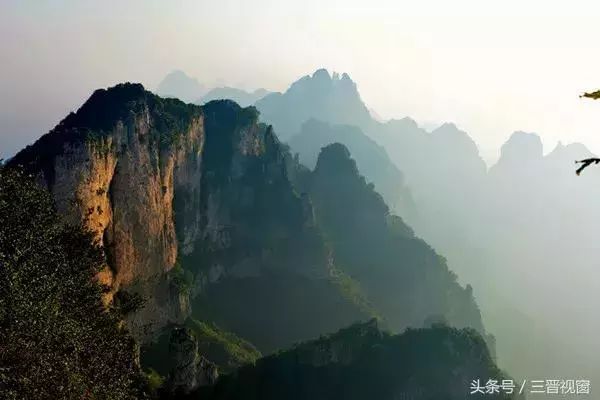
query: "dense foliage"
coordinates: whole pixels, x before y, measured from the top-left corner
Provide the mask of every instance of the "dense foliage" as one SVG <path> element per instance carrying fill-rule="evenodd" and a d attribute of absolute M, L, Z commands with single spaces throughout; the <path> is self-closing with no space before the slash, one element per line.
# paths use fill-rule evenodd
<path fill-rule="evenodd" d="M 139 378 L 135 354 L 136 347 L 134 341 L 120 325 L 120 316 L 113 310 L 106 310 L 102 301 L 102 289 L 93 279 L 102 266 L 103 260 L 101 249 L 91 243 L 91 236 L 80 228 L 64 224 L 55 213 L 50 195 L 22 173 L 2 168 L 0 172 L 0 392 L 5 399 L 130 399 L 138 397 Z"/>
<path fill-rule="evenodd" d="M 299 345 L 292 349 L 259 360 L 255 366 L 244 367 L 232 375 L 222 378 L 215 387 L 203 389 L 192 398 L 231 400 L 235 399 L 254 400 L 284 399 L 289 400 L 375 399 L 382 400 L 419 398 L 447 400 L 471 398 L 483 398 L 506 399 L 515 397 L 504 393 L 470 395 L 471 379 L 482 378 L 504 379 L 505 375 L 494 365 L 483 339 L 472 329 L 460 330 L 439 325 L 426 329 L 408 330 L 399 336 L 382 332 L 372 320 L 371 323 L 357 324 L 326 337 Z"/>

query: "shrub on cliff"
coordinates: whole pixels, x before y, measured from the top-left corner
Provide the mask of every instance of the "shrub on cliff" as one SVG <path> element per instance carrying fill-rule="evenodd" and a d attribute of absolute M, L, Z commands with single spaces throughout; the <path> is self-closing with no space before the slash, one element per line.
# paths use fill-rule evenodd
<path fill-rule="evenodd" d="M 102 288 L 93 280 L 103 263 L 102 251 L 92 243 L 91 236 L 80 228 L 63 223 L 54 210 L 50 195 L 22 173 L 7 169 L 0 169 L 0 394 L 8 399 L 133 399 L 139 395 L 139 374 L 135 356 L 135 342 L 119 325 L 120 317 L 114 310 L 106 310 L 102 302 Z"/>

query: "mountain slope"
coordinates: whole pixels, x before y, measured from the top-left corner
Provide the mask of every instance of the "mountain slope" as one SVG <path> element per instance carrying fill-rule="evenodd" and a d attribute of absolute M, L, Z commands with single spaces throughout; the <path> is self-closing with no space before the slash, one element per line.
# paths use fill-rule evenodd
<path fill-rule="evenodd" d="M 501 392 L 496 394 L 470 394 L 471 381 L 480 377 L 491 377 L 500 381 L 506 376 L 494 364 L 481 337 L 473 330 L 458 330 L 442 326 L 426 329 L 408 330 L 400 335 L 391 335 L 382 331 L 372 322 L 355 325 L 320 339 L 298 345 L 290 350 L 259 360 L 255 366 L 244 367 L 235 374 L 222 378 L 214 387 L 201 390 L 189 398 L 218 399 L 262 399 L 308 399 L 312 400 L 327 399 L 409 399 L 414 398 L 433 399 L 496 398 L 509 399 L 518 397 Z"/>
<path fill-rule="evenodd" d="M 401 218 L 391 214 L 383 199 L 359 173 L 355 162 L 343 145 L 337 143 L 323 147 L 307 189 L 314 204 L 317 220 L 333 250 L 338 265 L 361 284 L 370 300 L 381 313 L 394 331 L 400 331 L 409 326 L 418 327 L 440 318 L 457 327 L 470 327 L 484 333 L 479 310 L 473 298 L 471 288 L 463 289 L 456 281 L 456 276 L 448 268 L 444 259 L 422 240 L 415 237 L 412 231 Z"/>
<path fill-rule="evenodd" d="M 404 178 L 402 173 L 390 160 L 384 148 L 380 146 L 362 132 L 359 128 L 346 125 L 331 125 L 327 123 L 311 119 L 303 124 L 300 132 L 289 140 L 290 152 L 298 153 L 300 162 L 311 169 L 315 167 L 321 148 L 327 145 L 335 143 L 342 143 L 347 147 L 355 160 L 362 175 L 375 185 L 375 189 L 383 196 L 387 204 L 402 215 L 414 213 L 414 204 L 410 192 L 404 183 Z"/>
<path fill-rule="evenodd" d="M 257 356 L 253 350 L 268 353 L 378 315 L 395 331 L 443 320 L 460 327 L 469 326 L 485 333 L 470 289 L 461 288 L 443 261 L 425 242 L 415 238 L 410 228 L 399 218 L 391 215 L 384 201 L 358 172 L 345 147 L 335 144 L 324 149 L 313 172 L 295 163 L 270 126 L 260 123 L 258 111 L 254 107 L 242 108 L 232 101 L 214 101 L 198 106 L 156 96 L 137 84 L 123 84 L 96 91 L 78 111 L 69 115 L 57 127 L 10 160 L 9 167 L 23 167 L 49 189 L 61 214 L 70 222 L 83 223 L 103 249 L 106 263 L 98 279 L 111 288 L 107 301 L 114 297 L 116 305 L 135 294 L 147 300 L 141 309 L 128 315 L 128 325 L 139 341 L 150 348 L 162 335 L 192 319 L 220 326 L 227 337 L 218 346 L 243 349 L 236 357 L 222 356 L 224 365 L 238 365 Z M 193 367 L 209 366 L 193 354 Z"/>
<path fill-rule="evenodd" d="M 80 109 L 63 120 L 56 128 L 12 159 L 10 166 L 22 165 L 51 190 L 60 212 L 72 222 L 83 221 L 103 247 L 108 263 L 98 278 L 111 287 L 111 296 L 121 292 L 138 294 L 146 299 L 145 307 L 129 316 L 129 326 L 142 341 L 151 341 L 168 325 L 182 323 L 192 313 L 190 300 L 196 297 L 194 315 L 201 320 L 214 320 L 227 329 L 259 341 L 260 349 L 269 351 L 367 317 L 365 313 L 348 299 L 331 278 L 333 263 L 328 249 L 314 224 L 310 203 L 296 194 L 287 176 L 285 152 L 270 128 L 258 122 L 258 114 L 254 108 L 243 109 L 231 101 L 215 101 L 201 107 L 155 96 L 140 85 L 122 84 L 110 89 L 96 91 Z M 289 317 L 284 306 L 301 310 L 305 295 L 321 303 L 317 311 Z M 261 308 L 274 304 L 269 294 L 273 282 L 281 287 L 279 302 L 281 312 L 261 313 Z M 244 322 L 243 315 L 263 315 L 266 330 Z M 247 297 L 257 286 L 265 293 L 264 304 L 250 303 Z M 231 296 L 221 297 L 232 284 L 236 289 Z"/>
<path fill-rule="evenodd" d="M 477 147 L 471 138 L 453 124 L 445 124 L 429 133 L 418 126 L 416 122 L 408 118 L 381 123 L 372 118 L 361 98 L 355 84 L 347 74 L 331 77 L 326 70 L 318 70 L 311 76 L 306 76 L 291 84 L 284 94 L 272 94 L 256 103 L 263 119 L 272 124 L 282 139 L 289 140 L 292 147 L 300 145 L 299 139 L 292 137 L 302 130 L 302 125 L 312 119 L 335 125 L 346 125 L 358 128 L 384 149 L 395 166 L 404 176 L 403 182 L 398 182 L 397 186 L 407 185 L 416 208 L 410 211 L 402 207 L 395 207 L 397 200 L 393 182 L 382 183 L 384 176 L 377 179 L 362 159 L 362 150 L 351 148 L 363 173 L 374 183 L 389 205 L 411 224 L 419 236 L 424 237 L 434 247 L 448 256 L 458 242 L 472 241 L 472 231 L 462 223 L 470 208 L 479 206 L 478 190 L 485 178 L 486 165 L 479 155 Z M 307 149 L 309 142 L 313 148 L 323 144 L 323 138 L 318 135 L 305 135 Z M 349 139 L 340 138 L 340 142 L 350 145 Z M 320 129 L 320 134 L 327 137 L 330 133 Z M 365 144 L 365 149 L 372 148 Z M 448 238 L 453 242 L 449 245 Z"/>

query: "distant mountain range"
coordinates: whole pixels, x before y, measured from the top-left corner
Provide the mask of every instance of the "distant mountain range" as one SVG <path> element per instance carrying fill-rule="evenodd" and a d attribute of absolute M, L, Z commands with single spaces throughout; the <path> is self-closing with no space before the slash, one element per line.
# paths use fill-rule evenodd
<path fill-rule="evenodd" d="M 349 150 L 352 156 L 356 161 L 359 170 L 368 180 L 374 184 L 376 190 L 383 195 L 388 205 L 395 211 L 406 217 L 411 218 L 415 211 L 415 206 L 410 192 L 406 186 L 403 174 L 390 159 L 385 149 L 367 136 L 357 126 L 341 125 L 334 125 L 314 119 L 309 119 L 302 125 L 299 133 L 291 137 L 288 143 L 293 152 L 297 152 L 300 162 L 312 169 L 316 166 L 317 158 L 322 148 L 333 143 L 343 143 Z"/>
<path fill-rule="evenodd" d="M 587 172 L 581 178 L 575 175 L 573 161 L 593 155 L 583 144 L 559 145 L 545 156 L 539 135 L 516 131 L 502 148 L 500 160 L 488 169 L 474 141 L 454 124 L 447 123 L 429 132 L 409 118 L 380 122 L 373 117 L 361 99 L 355 83 L 346 75 L 331 74 L 323 69 L 295 81 L 285 93 L 269 95 L 256 103 L 262 119 L 272 124 L 282 139 L 288 141 L 291 153 L 298 153 L 300 162 L 312 167 L 320 148 L 334 142 L 345 144 L 356 159 L 359 169 L 417 233 L 448 259 L 450 265 L 464 281 L 472 282 L 476 289 L 476 296 L 484 306 L 484 317 L 498 334 L 499 358 L 505 365 L 523 376 L 559 374 L 574 370 L 583 372 L 593 370 L 600 376 L 591 359 L 584 357 L 585 362 L 564 352 L 549 353 L 543 349 L 568 347 L 572 326 L 585 326 L 586 332 L 600 330 L 600 321 L 586 318 L 581 306 L 600 288 L 595 282 L 578 275 L 570 275 L 565 287 L 565 270 L 575 262 L 580 271 L 589 271 L 589 276 L 597 276 L 587 261 L 600 258 L 600 249 L 595 243 L 595 227 L 600 226 L 600 212 L 597 206 L 599 170 Z M 408 192 L 415 206 L 414 214 L 396 206 L 398 190 Z M 569 323 L 556 327 L 548 304 L 553 304 L 552 309 L 561 308 L 568 316 Z M 524 334 L 539 338 L 540 347 L 520 348 Z M 578 352 L 586 354 L 585 348 L 599 348 L 587 335 L 587 342 L 578 344 Z M 529 328 L 518 333 L 507 328 L 525 321 Z M 576 297 L 567 293 L 574 287 L 580 288 Z M 516 314 L 528 316 L 523 319 Z"/>
<path fill-rule="evenodd" d="M 209 88 L 201 83 L 196 79 L 179 70 L 176 70 L 166 75 L 157 87 L 155 92 L 162 97 L 172 97 L 177 98 L 185 102 L 201 105 L 214 100 L 233 100 L 241 106 L 246 107 L 252 105 L 270 93 L 269 91 L 261 88 L 250 92 L 239 88 L 224 86 Z"/>
<path fill-rule="evenodd" d="M 215 100 L 219 100 L 226 99 L 234 101 L 243 107 L 251 106 L 252 105 L 269 94 L 270 92 L 264 89 L 257 89 L 251 92 L 248 92 L 241 89 L 230 87 L 220 87 L 209 90 L 200 100 L 195 101 L 198 104 L 203 104 Z"/>
<path fill-rule="evenodd" d="M 285 141 L 293 135 L 299 132 L 302 125 L 306 120 L 314 119 L 335 124 L 353 125 L 363 129 L 368 128 L 372 122 L 371 114 L 360 98 L 356 85 L 346 73 L 341 75 L 336 74 L 330 75 L 326 69 L 319 69 L 310 76 L 305 76 L 295 82 L 283 93 L 273 93 L 258 101 L 255 105 L 261 113 L 261 118 L 274 126 L 280 138 Z"/>
<path fill-rule="evenodd" d="M 23 168 L 47 188 L 64 220 L 84 226 L 102 247 L 106 264 L 97 279 L 109 288 L 104 297 L 117 303 L 137 297 L 145 301 L 127 314 L 127 326 L 142 346 L 142 359 L 155 375 L 163 366 L 172 365 L 162 389 L 187 393 L 217 380 L 218 370 L 229 371 L 260 357 L 358 322 L 378 318 L 383 326 L 397 333 L 408 327 L 428 327 L 446 324 L 466 330 L 449 332 L 426 339 L 455 355 L 448 343 L 452 336 L 469 336 L 462 353 L 439 364 L 427 355 L 427 345 L 420 350 L 431 367 L 445 371 L 443 376 L 431 375 L 439 390 L 463 392 L 468 382 L 449 384 L 449 374 L 471 362 L 470 352 L 486 356 L 480 372 L 493 373 L 494 340 L 485 329 L 471 286 L 461 286 L 443 259 L 398 216 L 391 213 L 383 198 L 361 174 L 349 150 L 339 142 L 320 149 L 313 170 L 304 166 L 280 142 L 272 127 L 261 122 L 256 107 L 243 108 L 231 100 L 212 101 L 200 106 L 154 95 L 138 84 L 127 83 L 95 91 L 85 103 L 34 144 L 20 151 L 8 164 L 8 168 Z M 373 159 L 388 170 L 388 180 L 403 177 L 378 146 L 350 127 L 357 149 L 364 145 L 379 154 Z M 384 382 L 389 389 L 396 385 L 384 366 L 402 363 L 401 353 L 390 352 L 388 361 L 377 365 L 373 382 Z M 395 338 L 347 350 L 371 356 L 379 353 L 371 346 L 392 346 Z M 346 129 L 321 124 L 322 131 L 344 136 Z M 349 345 L 361 340 L 360 329 L 350 335 Z M 429 338 L 426 328 L 408 336 Z M 301 372 L 296 378 L 302 386 L 311 384 Z M 338 384 L 351 388 L 354 382 L 342 377 Z M 408 195 L 400 184 L 400 199 L 407 200 Z M 369 153 L 360 158 L 369 164 Z M 166 351 L 164 337 L 171 337 Z M 342 387 L 336 398 L 344 398 Z"/>
<path fill-rule="evenodd" d="M 106 286 L 103 301 L 128 310 L 126 325 L 142 347 L 141 359 L 159 393 L 220 399 L 253 398 L 361 398 L 374 393 L 384 399 L 424 397 L 464 398 L 470 377 L 493 378 L 504 376 L 495 364 L 496 350 L 500 365 L 518 376 L 600 376 L 593 354 L 600 350 L 594 337 L 577 333 L 599 331 L 599 320 L 586 317 L 597 311 L 588 299 L 599 291 L 594 260 L 600 258 L 595 231 L 600 224 L 598 168 L 576 178 L 572 160 L 592 155 L 582 144 L 560 145 L 545 156 L 539 135 L 516 131 L 503 147 L 499 161 L 488 170 L 470 136 L 450 122 L 428 132 L 410 118 L 381 122 L 374 119 L 350 77 L 320 70 L 295 82 L 283 93 L 249 92 L 223 87 L 208 92 L 199 82 L 179 71 L 168 75 L 157 90 L 168 98 L 159 97 L 137 84 L 128 83 L 97 91 L 75 112 L 67 115 L 55 128 L 12 158 L 4 168 L 22 168 L 48 190 L 64 222 L 83 226 L 101 246 L 104 263 L 97 280 Z M 127 307 L 132 298 L 144 299 L 137 307 Z M 16 209 L 22 201 L 6 196 Z M 580 274 L 570 273 L 574 264 Z"/>
<path fill-rule="evenodd" d="M 157 94 L 163 97 L 174 97 L 188 103 L 193 102 L 202 97 L 207 91 L 206 87 L 203 85 L 196 79 L 189 76 L 184 72 L 180 70 L 175 70 L 164 77 L 155 90 Z"/>

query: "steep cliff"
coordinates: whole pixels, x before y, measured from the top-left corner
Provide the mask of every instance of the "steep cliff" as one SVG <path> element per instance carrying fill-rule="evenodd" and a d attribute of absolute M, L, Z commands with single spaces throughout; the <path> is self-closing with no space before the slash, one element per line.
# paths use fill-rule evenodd
<path fill-rule="evenodd" d="M 131 317 L 130 324 L 135 333 L 143 337 L 168 323 L 182 321 L 189 312 L 188 300 L 175 291 L 168 281 L 166 273 L 175 265 L 178 249 L 173 212 L 174 193 L 178 190 L 179 195 L 199 196 L 201 169 L 201 153 L 204 140 L 203 119 L 201 109 L 173 99 L 162 99 L 147 92 L 140 84 L 122 84 L 107 90 L 97 90 L 78 111 L 67 116 L 56 128 L 20 153 L 11 161 L 11 165 L 22 165 L 29 171 L 36 174 L 52 193 L 59 211 L 73 222 L 83 221 L 103 246 L 107 257 L 107 266 L 100 276 L 100 280 L 111 287 L 111 294 L 123 290 L 139 293 L 146 299 L 145 307 Z M 194 232 L 195 219 L 191 218 L 190 223 L 180 229 L 185 233 Z"/>
<path fill-rule="evenodd" d="M 201 233 L 192 251 L 181 258 L 182 265 L 197 276 L 191 288 L 194 295 L 193 312 L 195 318 L 209 320 L 249 340 L 264 352 L 270 352 L 307 338 L 314 337 L 369 316 L 353 299 L 348 299 L 332 277 L 335 268 L 331 253 L 314 221 L 313 209 L 308 198 L 297 194 L 289 180 L 286 159 L 288 155 L 271 128 L 261 124 L 256 125 L 257 113 L 254 108 L 242 109 L 230 101 L 218 101 L 204 105 L 206 137 L 203 160 Z"/>
<path fill-rule="evenodd" d="M 368 316 L 343 296 L 330 278 L 333 265 L 330 252 L 314 223 L 310 202 L 295 192 L 287 176 L 285 152 L 270 127 L 258 122 L 258 112 L 253 108 L 244 109 L 230 101 L 213 101 L 201 107 L 155 96 L 138 84 L 121 84 L 109 89 L 96 91 L 76 113 L 72 113 L 50 132 L 11 160 L 11 166 L 19 165 L 38 177 L 50 190 L 60 212 L 73 222 L 82 221 L 104 248 L 107 264 L 99 279 L 111 288 L 107 300 L 119 291 L 140 294 L 147 302 L 128 318 L 130 328 L 144 343 L 155 339 L 162 329 L 172 324 L 181 324 L 191 313 L 190 298 L 196 298 L 194 315 L 200 320 L 217 320 L 223 327 L 261 342 L 261 349 L 272 350 Z M 320 302 L 321 308 L 292 317 L 284 317 L 290 310 L 304 307 L 305 295 Z M 246 298 L 258 287 L 265 293 L 265 305 Z M 254 315 L 270 328 L 268 336 L 251 321 L 246 320 L 248 315 Z M 273 301 L 274 292 L 284 309 L 271 314 L 267 308 Z"/>
<path fill-rule="evenodd" d="M 256 108 L 242 108 L 232 101 L 213 101 L 201 107 L 155 96 L 138 84 L 121 84 L 107 90 L 97 90 L 77 112 L 68 116 L 57 127 L 11 160 L 11 165 L 20 165 L 38 177 L 51 191 L 59 211 L 76 224 L 82 221 L 103 247 L 107 265 L 98 277 L 111 288 L 107 300 L 119 292 L 140 294 L 146 301 L 142 308 L 127 316 L 130 328 L 144 344 L 154 342 L 173 325 L 181 325 L 190 316 L 199 321 L 212 322 L 255 345 L 264 354 L 368 318 L 382 315 L 394 330 L 422 325 L 433 318 L 444 317 L 453 325 L 473 327 L 483 332 L 480 316 L 469 290 L 461 289 L 441 259 L 400 220 L 390 215 L 384 201 L 360 176 L 346 149 L 339 145 L 328 147 L 312 174 L 291 163 L 291 157 L 270 127 L 259 122 Z M 307 179 L 300 195 L 291 181 L 302 175 Z"/>

